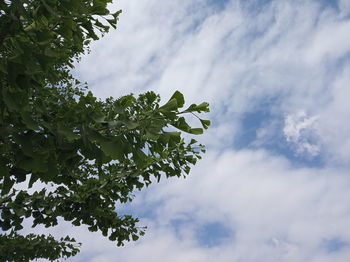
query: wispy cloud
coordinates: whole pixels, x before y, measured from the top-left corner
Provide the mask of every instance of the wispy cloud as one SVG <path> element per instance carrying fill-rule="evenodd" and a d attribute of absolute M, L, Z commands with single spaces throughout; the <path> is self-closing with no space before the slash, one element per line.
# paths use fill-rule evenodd
<path fill-rule="evenodd" d="M 75 228 L 66 228 L 68 232 L 76 233 L 86 243 L 81 261 L 139 261 L 145 258 L 149 261 L 294 261 L 346 261 L 350 259 L 349 203 L 350 143 L 349 104 L 350 90 L 350 34 L 350 1 L 294 1 L 290 0 L 272 1 L 224 1 L 219 5 L 214 1 L 191 0 L 180 3 L 168 0 L 128 1 L 120 0 L 114 5 L 123 9 L 119 29 L 93 45 L 91 54 L 83 59 L 76 73 L 90 83 L 95 93 L 101 97 L 122 95 L 129 92 L 139 93 L 149 89 L 158 92 L 166 99 L 175 90 L 183 91 L 189 103 L 207 101 L 211 102 L 213 127 L 201 138 L 210 151 L 188 179 L 165 182 L 143 193 L 129 209 L 144 216 L 143 224 L 150 225 L 145 238 L 120 250 L 98 236 Z M 229 232 L 215 237 L 225 239 L 213 245 L 204 245 L 200 233 L 209 229 L 212 224 Z M 307 155 L 323 158 L 323 166 L 306 161 Z"/>
<path fill-rule="evenodd" d="M 347 261 L 350 257 L 350 233 L 348 229 L 350 210 L 348 203 L 350 198 L 349 188 L 350 182 L 347 178 L 348 171 L 326 168 L 322 170 L 315 168 L 292 168 L 286 160 L 272 155 L 265 151 L 231 151 L 209 153 L 187 180 L 163 181 L 162 185 L 154 185 L 135 201 L 132 209 L 139 210 L 152 207 L 154 214 L 151 218 L 144 217 L 141 223 L 149 226 L 145 238 L 121 248 L 117 248 L 99 234 L 89 232 L 84 228 L 71 227 L 65 223 L 56 230 L 56 234 L 75 234 L 78 239 L 84 243 L 82 256 L 71 261 L 139 261 L 145 258 L 155 262 L 160 261 L 258 261 Z M 216 236 L 223 239 L 212 244 L 207 239 L 203 239 L 200 231 L 213 224 L 220 225 L 229 233 Z M 177 221 L 184 222 L 176 225 Z"/>

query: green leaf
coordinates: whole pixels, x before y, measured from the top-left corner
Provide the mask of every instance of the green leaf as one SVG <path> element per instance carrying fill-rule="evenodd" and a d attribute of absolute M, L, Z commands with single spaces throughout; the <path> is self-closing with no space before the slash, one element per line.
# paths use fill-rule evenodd
<path fill-rule="evenodd" d="M 4 195 L 8 194 L 13 186 L 13 185 L 15 182 L 15 180 L 11 179 L 8 175 L 4 177 L 4 181 L 3 181 L 1 194 Z"/>
<path fill-rule="evenodd" d="M 48 170 L 47 159 L 43 158 L 26 158 L 18 163 L 18 167 L 19 167 L 25 170 L 35 172 L 45 172 Z"/>
<path fill-rule="evenodd" d="M 166 132 L 165 135 L 168 135 L 170 138 L 169 139 L 176 142 L 177 143 L 179 143 L 181 139 L 181 132 Z"/>
<path fill-rule="evenodd" d="M 110 139 L 107 137 L 103 135 L 97 131 L 92 129 L 87 129 L 87 131 L 88 135 L 87 135 L 92 141 L 96 141 L 100 143 L 106 142 L 110 142 Z"/>
<path fill-rule="evenodd" d="M 132 121 L 126 121 L 125 123 L 126 127 L 130 130 L 132 130 L 140 126 L 140 123 Z"/>
<path fill-rule="evenodd" d="M 189 144 L 190 145 L 192 145 L 198 142 L 197 140 L 193 139 L 192 138 Z"/>
<path fill-rule="evenodd" d="M 101 150 L 107 155 L 115 159 L 122 159 L 123 157 L 124 151 L 123 146 L 121 143 L 115 142 L 102 142 L 101 144 L 100 142 L 101 148 Z"/>
<path fill-rule="evenodd" d="M 79 138 L 79 135 L 71 130 L 70 128 L 60 125 L 59 125 L 57 129 L 57 132 L 69 141 L 70 141 L 70 142 L 75 140 Z"/>
<path fill-rule="evenodd" d="M 91 10 L 94 14 L 99 15 L 107 15 L 109 14 L 109 10 L 104 7 L 100 6 L 93 6 L 92 10 Z"/>
<path fill-rule="evenodd" d="M 194 104 L 193 104 L 188 107 L 184 112 L 183 110 L 184 114 L 186 112 L 210 112 L 209 107 L 209 103 L 205 102 L 202 103 L 198 105 Z"/>
<path fill-rule="evenodd" d="M 189 133 L 197 135 L 203 134 L 203 129 L 201 128 L 192 128 L 187 132 Z"/>
<path fill-rule="evenodd" d="M 39 175 L 36 173 L 35 173 L 31 174 L 31 175 L 28 187 L 31 188 L 35 182 L 39 179 Z"/>
<path fill-rule="evenodd" d="M 96 232 L 98 229 L 96 225 L 94 225 L 89 227 L 88 226 L 88 230 L 91 232 Z"/>
<path fill-rule="evenodd" d="M 178 108 L 177 99 L 175 98 L 173 98 L 169 100 L 166 104 L 162 106 L 157 110 L 162 111 L 164 111 L 165 112 L 174 110 Z"/>
<path fill-rule="evenodd" d="M 177 103 L 177 107 L 180 108 L 184 106 L 185 101 L 184 97 L 182 93 L 178 91 L 175 91 L 175 92 L 170 99 L 170 100 L 172 99 L 176 99 Z"/>
<path fill-rule="evenodd" d="M 192 164 L 195 165 L 197 161 L 197 159 L 191 155 L 187 156 L 186 155 L 186 160 Z"/>
<path fill-rule="evenodd" d="M 196 110 L 200 111 L 209 112 L 210 112 L 209 108 L 209 104 L 210 103 L 204 102 L 202 103 L 198 105 L 197 104 Z"/>
<path fill-rule="evenodd" d="M 141 169 L 146 166 L 152 161 L 142 150 L 138 149 L 133 152 L 134 159 L 137 166 L 137 167 Z"/>
<path fill-rule="evenodd" d="M 26 210 L 20 209 L 16 211 L 16 215 L 20 216 L 18 217 L 24 216 L 26 212 L 24 211 Z"/>
<path fill-rule="evenodd" d="M 206 120 L 200 119 L 200 121 L 204 129 L 208 129 L 209 125 L 210 127 L 211 121 L 210 120 Z"/>
<path fill-rule="evenodd" d="M 133 236 L 132 234 L 132 239 L 133 241 L 137 241 L 139 238 L 139 236 L 138 236 L 134 234 Z"/>
<path fill-rule="evenodd" d="M 184 117 L 180 117 L 176 122 L 172 123 L 173 126 L 179 129 L 188 133 L 189 133 L 191 128 L 186 121 Z"/>
<path fill-rule="evenodd" d="M 115 18 L 111 18 L 113 19 L 106 19 L 111 26 L 115 29 L 116 29 L 117 19 Z"/>
<path fill-rule="evenodd" d="M 144 137 L 145 139 L 150 140 L 156 140 L 158 139 L 160 135 L 154 132 L 152 132 L 148 130 L 146 130 Z"/>

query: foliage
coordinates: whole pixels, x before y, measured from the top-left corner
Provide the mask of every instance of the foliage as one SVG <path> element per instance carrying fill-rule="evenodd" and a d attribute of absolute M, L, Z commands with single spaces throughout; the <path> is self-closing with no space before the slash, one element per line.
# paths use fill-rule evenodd
<path fill-rule="evenodd" d="M 138 219 L 128 215 L 121 215 L 116 212 L 116 204 L 132 201 L 132 191 L 148 186 L 153 180 L 163 177 L 183 176 L 189 173 L 191 167 L 205 150 L 195 139 L 186 143 L 181 131 L 193 134 L 201 134 L 210 124 L 209 120 L 200 119 L 203 128 L 192 128 L 182 115 L 209 111 L 207 103 L 195 104 L 181 111 L 185 102 L 182 94 L 177 90 L 167 103 L 161 106 L 159 96 L 151 92 L 137 96 L 129 95 L 116 99 L 99 100 L 82 84 L 70 74 L 74 62 L 87 51 L 89 43 L 108 31 L 111 26 L 115 29 L 121 10 L 111 14 L 107 8 L 108 0 L 14 0 L 0 2 L 0 178 L 1 183 L 0 208 L 0 226 L 3 233 L 0 237 L 0 261 L 28 261 L 35 258 L 46 258 L 52 261 L 62 257 L 66 258 L 77 254 L 79 245 L 69 236 L 56 241 L 52 236 L 30 234 L 26 236 L 20 235 L 24 218 L 31 218 L 32 226 L 43 225 L 47 227 L 57 226 L 59 217 L 76 225 L 87 225 L 90 231 L 98 231 L 119 245 L 130 240 L 136 240 L 144 233 L 144 229 L 137 226 Z M 46 185 L 36 191 L 33 185 L 36 181 Z M 28 188 L 17 184 L 28 181 Z"/>
<path fill-rule="evenodd" d="M 66 258 L 73 255 L 77 254 L 79 250 L 74 244 L 75 240 L 68 237 L 62 238 L 58 241 L 54 239 L 51 235 L 46 236 L 44 235 L 38 235 L 30 234 L 26 236 L 19 235 L 15 232 L 11 232 L 11 234 L 7 235 L 0 235 L 0 243 L 4 243 L 6 240 L 6 245 L 0 245 L 0 261 L 5 261 L 9 260 L 19 262 L 33 260 L 37 258 L 43 257 L 48 259 L 52 261 L 61 258 L 61 257 Z"/>

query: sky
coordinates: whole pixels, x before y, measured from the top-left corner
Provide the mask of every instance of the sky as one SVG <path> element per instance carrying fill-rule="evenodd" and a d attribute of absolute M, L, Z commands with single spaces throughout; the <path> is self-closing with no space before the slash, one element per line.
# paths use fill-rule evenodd
<path fill-rule="evenodd" d="M 350 111 L 350 0 L 189 0 L 183 1 L 161 0 L 120 0 L 111 5 L 111 10 L 123 9 L 118 28 L 91 46 L 91 53 L 83 57 L 75 72 L 79 79 L 88 82 L 95 95 L 102 98 L 111 96 L 118 97 L 131 93 L 137 94 L 152 90 L 160 94 L 165 102 L 176 89 L 184 93 L 187 104 L 209 102 L 212 111 L 206 117 L 213 122 L 206 134 L 196 138 L 206 145 L 208 151 L 186 179 L 170 178 L 137 193 L 132 204 L 118 207 L 118 212 L 139 216 L 141 226 L 148 226 L 145 237 L 119 248 L 98 233 L 91 233 L 85 228 L 62 223 L 56 230 L 56 234 L 70 234 L 83 243 L 81 253 L 68 261 L 107 262 L 117 261 L 132 262 L 144 261 L 191 262 L 307 262 L 350 261 L 350 123 L 348 119 Z"/>

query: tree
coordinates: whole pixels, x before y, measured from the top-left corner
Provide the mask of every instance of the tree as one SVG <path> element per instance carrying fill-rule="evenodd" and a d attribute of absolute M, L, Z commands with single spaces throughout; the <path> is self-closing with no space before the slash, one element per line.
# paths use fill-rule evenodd
<path fill-rule="evenodd" d="M 90 231 L 99 231 L 119 246 L 126 241 L 138 239 L 145 229 L 137 226 L 138 219 L 128 215 L 119 215 L 115 210 L 115 206 L 132 200 L 132 192 L 145 186 L 162 177 L 185 176 L 205 151 L 203 146 L 193 139 L 189 141 L 183 138 L 182 133 L 201 134 L 210 124 L 209 120 L 199 119 L 203 128 L 192 128 L 182 115 L 209 112 L 208 103 L 194 104 L 181 111 L 185 102 L 182 94 L 176 91 L 167 103 L 161 106 L 159 96 L 150 91 L 137 97 L 130 95 L 102 100 L 96 98 L 88 89 L 86 84 L 82 84 L 71 75 L 70 71 L 80 56 L 87 52 L 90 41 L 95 40 L 107 33 L 110 27 L 115 28 L 121 11 L 110 13 L 106 6 L 111 0 L 9 0 L 0 2 L 0 179 L 1 183 L 0 208 L 0 225 L 2 232 L 0 236 L 0 261 L 27 261 L 38 258 L 53 260 L 73 256 L 79 252 L 79 244 L 69 236 L 57 240 L 49 235 L 20 235 L 24 218 L 32 219 L 32 226 L 43 225 L 47 227 L 56 226 L 60 217 L 76 226 L 87 225 Z M 32 185 L 37 182 L 45 185 L 39 190 L 33 190 Z M 17 184 L 28 180 L 28 188 L 20 189 Z"/>

